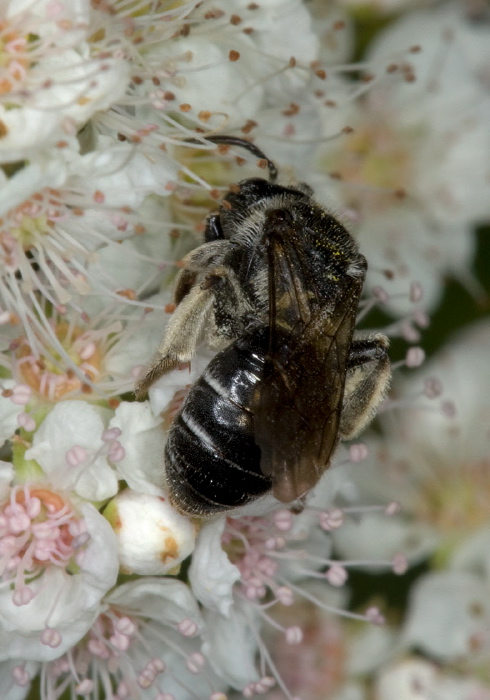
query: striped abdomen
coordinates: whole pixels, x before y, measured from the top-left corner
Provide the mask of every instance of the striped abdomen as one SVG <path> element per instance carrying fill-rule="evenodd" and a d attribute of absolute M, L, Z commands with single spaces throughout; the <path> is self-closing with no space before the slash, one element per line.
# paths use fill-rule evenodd
<path fill-rule="evenodd" d="M 254 418 L 250 408 L 257 385 L 262 380 L 267 342 L 267 328 L 261 328 L 247 334 L 216 355 L 201 376 L 191 388 L 182 408 L 171 427 L 165 450 L 165 470 L 170 499 L 177 509 L 192 515 L 210 515 L 242 505 L 271 489 L 271 479 L 262 474 L 260 468 L 260 449 L 254 440 Z"/>

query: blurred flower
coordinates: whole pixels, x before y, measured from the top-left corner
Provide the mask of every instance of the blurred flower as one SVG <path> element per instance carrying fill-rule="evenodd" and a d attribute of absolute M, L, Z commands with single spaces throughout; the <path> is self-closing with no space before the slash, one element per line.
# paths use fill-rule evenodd
<path fill-rule="evenodd" d="M 398 384 L 398 391 L 404 398 L 403 411 L 390 411 L 383 418 L 387 438 L 369 441 L 369 456 L 362 468 L 350 467 L 354 486 L 354 499 L 366 504 L 388 500 L 399 501 L 402 516 L 386 521 L 373 512 L 358 523 L 349 520 L 335 535 L 336 544 L 345 556 L 359 556 L 361 551 L 373 558 L 391 556 L 397 551 L 404 551 L 413 562 L 431 555 L 440 566 L 461 545 L 488 528 L 487 498 L 489 482 L 488 458 L 490 434 L 488 430 L 490 407 L 487 387 L 490 380 L 486 349 L 490 342 L 490 326 L 485 323 L 472 327 L 448 345 L 414 377 Z"/>
<path fill-rule="evenodd" d="M 315 596 L 334 609 L 340 605 L 342 598 L 339 593 L 320 584 L 308 587 L 308 591 L 314 595 L 313 599 L 298 600 L 289 607 L 283 607 L 271 614 L 276 627 L 267 629 L 267 639 L 278 670 L 293 697 L 303 697 L 309 700 L 345 700 L 365 697 L 363 683 L 364 678 L 392 655 L 394 633 L 386 627 L 368 626 L 358 622 L 342 620 L 338 615 L 318 607 L 314 601 Z M 270 693 L 271 700 L 285 697 L 276 689 Z M 290 634 L 283 634 L 282 628 L 286 628 Z"/>
<path fill-rule="evenodd" d="M 403 17 L 377 36 L 363 66 L 365 83 L 348 99 L 333 95 L 324 111 L 324 137 L 335 132 L 335 125 L 350 125 L 343 138 L 329 139 L 317 152 L 316 164 L 331 177 L 329 190 L 356 225 L 359 241 L 369 252 L 370 272 L 368 281 L 387 290 L 389 308 L 398 313 L 410 310 L 408 290 L 414 280 L 422 285 L 425 308 L 432 309 L 440 298 L 445 274 L 454 275 L 477 294 L 479 289 L 472 276 L 471 267 L 475 246 L 472 228 L 475 223 L 490 218 L 490 194 L 488 172 L 490 141 L 487 127 L 490 104 L 488 90 L 475 69 L 475 61 L 470 54 L 467 23 L 461 15 L 445 8 Z M 479 33 L 490 39 L 489 27 L 481 27 Z"/>
<path fill-rule="evenodd" d="M 476 679 L 468 678 L 446 672 L 436 665 L 420 659 L 413 658 L 402 661 L 384 671 L 379 676 L 376 682 L 374 696 L 375 700 L 391 700 L 395 698 L 399 700 L 417 700 L 422 697 L 429 697 L 435 700 L 488 700 L 490 696 L 490 689 Z"/>

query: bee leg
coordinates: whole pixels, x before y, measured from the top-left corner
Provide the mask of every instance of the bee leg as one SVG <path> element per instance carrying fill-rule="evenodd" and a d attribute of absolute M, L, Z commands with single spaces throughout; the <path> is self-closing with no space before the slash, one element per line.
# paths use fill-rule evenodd
<path fill-rule="evenodd" d="M 224 340 L 228 341 L 233 340 L 240 336 L 248 325 L 253 314 L 250 305 L 245 296 L 239 280 L 233 270 L 224 265 L 218 265 L 207 274 L 201 286 L 208 286 L 213 289 L 214 297 L 213 309 L 214 325 L 211 336 L 208 340 L 211 346 L 219 346 Z"/>
<path fill-rule="evenodd" d="M 198 276 L 190 265 L 183 270 L 177 286 L 176 299 L 179 303 L 169 322 L 163 339 L 145 374 L 136 382 L 135 393 L 137 398 L 142 398 L 153 383 L 164 374 L 182 365 L 190 362 L 195 353 L 196 347 L 211 319 L 212 332 L 209 339 L 211 346 L 218 346 L 239 336 L 243 332 L 244 320 L 249 309 L 235 274 L 220 263 L 209 267 L 207 272 L 201 272 Z M 199 249 L 194 259 L 208 252 Z M 189 256 L 189 264 L 195 260 Z M 212 254 L 217 257 L 216 252 Z"/>
<path fill-rule="evenodd" d="M 214 299 L 213 288 L 202 285 L 195 285 L 183 298 L 170 320 L 161 343 L 147 370 L 137 382 L 135 392 L 137 398 L 143 398 L 151 384 L 164 374 L 190 361 L 194 354 L 197 343 L 208 318 Z"/>
<path fill-rule="evenodd" d="M 175 302 L 179 305 L 184 297 L 190 292 L 193 287 L 205 278 L 208 270 L 213 270 L 216 266 L 221 264 L 230 246 L 229 242 L 224 240 L 215 240 L 204 244 L 195 249 L 185 256 L 182 261 L 184 265 L 176 280 L 175 297 Z"/>
<path fill-rule="evenodd" d="M 342 411 L 339 432 L 342 439 L 351 439 L 361 432 L 373 417 L 389 386 L 391 371 L 387 350 L 389 342 L 384 334 L 376 333 L 365 337 L 359 336 L 354 338 L 349 353 Z"/>

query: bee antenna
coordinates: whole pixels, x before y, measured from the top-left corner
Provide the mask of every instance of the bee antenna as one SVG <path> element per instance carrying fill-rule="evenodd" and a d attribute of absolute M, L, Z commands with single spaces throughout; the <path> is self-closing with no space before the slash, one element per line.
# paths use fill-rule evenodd
<path fill-rule="evenodd" d="M 226 135 L 213 135 L 205 137 L 207 141 L 217 144 L 235 145 L 245 149 L 260 159 L 266 161 L 269 172 L 269 181 L 272 183 L 276 182 L 278 175 L 277 167 L 256 145 L 249 141 L 236 136 Z M 188 139 L 187 141 L 191 143 L 203 143 L 196 139 Z"/>

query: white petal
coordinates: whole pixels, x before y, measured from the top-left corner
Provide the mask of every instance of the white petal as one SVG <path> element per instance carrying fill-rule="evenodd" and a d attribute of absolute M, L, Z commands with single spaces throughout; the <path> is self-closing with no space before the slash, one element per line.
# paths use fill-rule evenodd
<path fill-rule="evenodd" d="M 107 521 L 91 504 L 86 503 L 80 506 L 90 539 L 79 561 L 80 570 L 83 577 L 83 587 L 86 607 L 91 607 L 97 605 L 101 597 L 115 584 L 119 571 L 119 567 L 116 538 L 112 529 Z"/>
<path fill-rule="evenodd" d="M 104 204 L 113 207 L 136 207 L 141 204 L 144 198 L 149 194 L 168 195 L 171 191 L 166 187 L 167 183 L 176 181 L 178 169 L 176 164 L 167 156 L 165 160 L 152 160 L 127 144 L 118 144 L 106 137 L 100 139 L 96 150 L 82 156 L 77 164 L 76 176 L 82 180 L 90 180 L 90 187 L 94 192 L 98 190 L 104 193 Z"/>
<path fill-rule="evenodd" d="M 248 684 L 259 679 L 255 663 L 255 658 L 257 650 L 257 642 L 252 633 L 251 628 L 246 616 L 238 609 L 233 609 L 229 616 L 225 617 L 217 613 L 208 611 L 205 617 L 206 626 L 204 636 L 203 652 L 220 678 L 223 678 L 226 683 L 238 689 L 244 688 Z"/>
<path fill-rule="evenodd" d="M 45 112 L 41 119 L 38 110 L 26 108 L 9 110 L 0 104 L 0 122 L 6 135 L 0 140 L 0 162 L 14 162 L 32 156 L 32 151 L 39 147 L 44 146 L 59 125 L 59 120 L 56 113 Z"/>
<path fill-rule="evenodd" d="M 367 288 L 378 285 L 385 289 L 391 297 L 387 305 L 398 314 L 406 314 L 414 311 L 414 305 L 409 298 L 410 284 L 415 281 L 421 284 L 423 291 L 423 308 L 433 308 L 438 301 L 443 290 L 443 276 L 449 269 L 466 269 L 469 265 L 473 248 L 472 237 L 469 231 L 465 228 L 457 230 L 441 228 L 436 229 L 422 212 L 413 208 L 398 206 L 388 209 L 380 215 L 370 215 L 362 221 L 357 234 L 364 250 L 368 251 L 370 268 L 367 280 Z M 457 247 L 451 242 L 452 236 L 458 236 L 465 240 Z M 383 272 L 387 269 L 393 273 L 393 277 L 388 280 Z M 450 259 L 449 255 L 450 250 L 454 254 Z"/>
<path fill-rule="evenodd" d="M 19 414 L 25 412 L 25 406 L 16 404 L 9 398 L 4 396 L 0 392 L 0 448 L 5 442 L 5 441 L 11 438 L 19 427 L 17 419 Z M 4 379 L 1 383 L 2 390 L 5 389 L 7 390 L 13 388 L 17 383 L 13 380 L 9 379 Z"/>
<path fill-rule="evenodd" d="M 439 660 L 455 660 L 472 654 L 472 637 L 487 628 L 490 617 L 490 605 L 487 589 L 478 577 L 468 573 L 451 571 L 431 574 L 419 580 L 412 593 L 408 619 L 403 634 L 404 643 L 417 646 Z"/>
<path fill-rule="evenodd" d="M 451 419 L 434 405 L 434 400 L 422 398 L 418 401 L 417 406 L 407 412 L 405 419 L 405 439 L 407 443 L 415 444 L 430 454 L 432 459 L 459 468 L 472 461 L 476 463 L 487 458 L 490 446 L 487 423 L 490 401 L 487 388 L 490 382 L 490 367 L 487 349 L 490 343 L 490 324 L 486 321 L 475 325 L 465 331 L 444 349 L 411 380 L 413 386 L 421 387 L 424 379 L 428 377 L 437 377 L 442 384 L 443 392 L 441 398 L 454 406 L 455 414 Z"/>
<path fill-rule="evenodd" d="M 363 686 L 352 681 L 347 681 L 340 691 L 336 693 L 332 696 L 331 700 L 365 700 L 365 690 Z"/>
<path fill-rule="evenodd" d="M 29 97 L 29 106 L 39 110 L 40 115 L 49 110 L 55 110 L 62 125 L 62 118 L 67 116 L 81 124 L 87 121 L 96 111 L 108 109 L 111 105 L 123 96 L 129 79 L 129 65 L 123 60 L 115 60 L 109 57 L 101 60 L 90 56 L 89 44 L 81 43 L 76 50 L 68 49 L 56 55 L 41 56 L 37 64 L 27 75 L 28 85 L 30 81 L 37 87 Z M 38 88 L 49 75 L 50 85 L 42 89 Z"/>
<path fill-rule="evenodd" d="M 343 557 L 357 559 L 362 561 L 371 560 L 391 561 L 396 554 L 403 553 L 412 564 L 419 562 L 427 557 L 433 550 L 439 540 L 437 533 L 426 524 L 419 522 L 408 522 L 400 518 L 394 519 L 382 514 L 373 514 L 365 513 L 357 520 L 349 519 L 344 522 L 340 528 L 332 533 L 334 544 Z"/>
<path fill-rule="evenodd" d="M 189 579 L 194 593 L 198 599 L 204 606 L 225 616 L 229 616 L 233 603 L 233 586 L 240 578 L 240 573 L 237 567 L 230 562 L 228 556 L 222 549 L 221 540 L 225 525 L 225 518 L 220 519 L 204 524 L 199 534 L 189 570 Z"/>
<path fill-rule="evenodd" d="M 26 453 L 26 459 L 35 459 L 49 477 L 51 483 L 56 487 L 69 490 L 75 490 L 80 496 L 89 500 L 99 501 L 113 496 L 117 490 L 117 477 L 104 455 L 96 452 L 103 446 L 102 437 L 105 427 L 98 409 L 82 401 L 62 401 L 55 406 L 40 425 L 33 438 L 33 445 Z M 86 461 L 77 467 L 70 467 L 67 461 L 67 454 L 75 445 L 85 449 L 87 456 Z"/>
<path fill-rule="evenodd" d="M 376 685 L 376 700 L 417 700 L 425 696 L 429 697 L 432 695 L 438 674 L 437 668 L 434 665 L 422 660 L 409 660 L 395 666 L 381 674 Z"/>
<path fill-rule="evenodd" d="M 40 157 L 19 171 L 4 184 L 0 191 L 0 214 L 4 214 L 13 209 L 25 201 L 34 193 L 46 187 L 51 187 L 55 188 L 65 184 L 68 172 L 65 152 L 62 156 L 55 152 L 46 157 Z"/>
<path fill-rule="evenodd" d="M 377 626 L 369 624 L 361 623 L 355 634 L 349 638 L 348 651 L 349 653 L 347 663 L 348 675 L 356 677 L 367 674 L 372 672 L 393 657 L 397 650 L 397 635 L 394 630 L 390 629 L 386 626 Z"/>
<path fill-rule="evenodd" d="M 176 98 L 176 104 L 188 103 L 195 111 L 224 112 L 228 115 L 227 128 L 241 120 L 254 117 L 263 99 L 264 89 L 259 80 L 257 59 L 252 49 L 253 43 L 246 35 L 240 36 L 240 44 L 243 44 L 244 51 L 240 51 L 241 47 L 232 34 L 229 39 L 226 32 L 207 32 L 202 34 L 179 39 L 179 55 L 189 57 L 182 70 L 182 81 L 172 84 L 172 91 Z M 162 66 L 169 62 L 175 71 L 175 49 L 170 42 L 165 42 L 147 52 L 146 59 Z M 240 60 L 230 63 L 229 56 L 230 50 L 239 50 Z M 152 112 L 145 110 L 138 110 L 138 117 L 149 119 Z M 145 86 L 145 93 L 149 86 Z"/>
<path fill-rule="evenodd" d="M 16 669 L 21 669 L 31 681 L 35 678 L 39 670 L 39 664 L 34 662 L 27 662 L 22 658 L 4 662 L 0 664 L 0 697 L 4 700 L 24 700 L 31 688 L 31 682 L 24 685 L 14 682 L 13 672 L 14 674 Z"/>
<path fill-rule="evenodd" d="M 469 572 L 484 576 L 488 580 L 490 580 L 490 526 L 484 526 L 483 528 L 467 536 L 463 541 L 454 554 L 450 563 L 450 568 L 458 570 L 465 570 Z"/>
<path fill-rule="evenodd" d="M 190 618 L 201 628 L 202 622 L 198 604 L 189 587 L 182 582 L 171 578 L 143 578 L 116 587 L 105 599 L 110 606 L 120 607 L 131 612 L 167 625 L 176 626 L 185 618 Z"/>
<path fill-rule="evenodd" d="M 131 489 L 144 493 L 163 496 L 162 488 L 163 482 L 163 459 L 164 437 L 160 418 L 155 416 L 152 412 L 148 402 L 122 402 L 116 410 L 115 415 L 109 423 L 109 428 L 118 427 L 122 432 L 118 439 L 125 451 L 125 457 L 117 463 L 117 471 L 120 479 L 126 480 Z"/>

